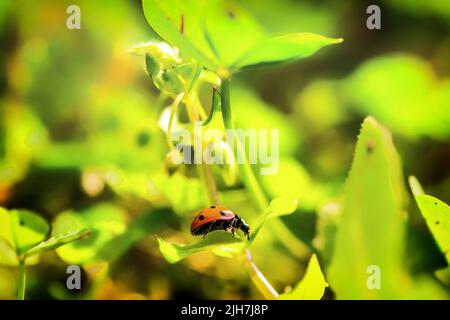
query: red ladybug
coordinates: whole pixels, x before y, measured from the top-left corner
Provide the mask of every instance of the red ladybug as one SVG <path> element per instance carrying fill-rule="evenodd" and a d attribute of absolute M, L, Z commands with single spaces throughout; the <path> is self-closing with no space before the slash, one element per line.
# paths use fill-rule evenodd
<path fill-rule="evenodd" d="M 249 233 L 250 227 L 246 224 L 244 220 L 230 210 L 224 207 L 220 206 L 212 206 L 208 208 L 201 210 L 194 219 L 191 225 L 191 235 L 203 235 L 204 238 L 209 232 L 217 230 L 222 230 L 231 231 L 234 238 L 235 229 L 239 229 L 244 232 L 244 233 L 249 241 Z"/>

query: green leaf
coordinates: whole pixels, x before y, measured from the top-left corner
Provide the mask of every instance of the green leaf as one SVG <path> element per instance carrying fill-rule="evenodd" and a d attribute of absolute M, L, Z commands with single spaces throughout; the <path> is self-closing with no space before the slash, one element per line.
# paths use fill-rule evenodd
<path fill-rule="evenodd" d="M 297 209 L 298 204 L 298 200 L 287 198 L 279 197 L 272 200 L 266 210 L 258 226 L 254 229 L 255 231 L 250 233 L 250 240 L 248 241 L 248 245 L 251 245 L 259 233 L 261 229 L 268 220 L 278 217 L 286 215 L 291 214 Z"/>
<path fill-rule="evenodd" d="M 126 229 L 125 214 L 120 208 L 108 203 L 102 203 L 79 212 L 67 211 L 60 214 L 53 223 L 53 230 L 52 235 L 56 236 L 67 233 L 73 233 L 85 228 L 89 228 L 91 232 L 89 237 L 78 241 L 69 243 L 56 249 L 57 253 L 65 262 L 73 264 L 81 264 L 100 260 L 98 253 L 103 247 L 107 243 L 115 237 L 124 233 Z"/>
<path fill-rule="evenodd" d="M 372 118 L 368 117 L 364 120 L 358 140 L 351 170 L 346 185 L 342 213 L 336 236 L 334 254 L 328 278 L 333 289 L 336 293 L 338 299 L 372 299 L 381 298 L 386 299 L 399 298 L 406 292 L 404 287 L 399 285 L 399 280 L 403 275 L 402 255 L 404 248 L 404 238 L 405 234 L 404 215 L 405 191 L 403 183 L 400 160 L 393 144 L 390 133 Z M 382 272 L 380 289 L 370 290 L 367 285 L 368 275 L 367 270 L 370 265 L 377 265 Z"/>
<path fill-rule="evenodd" d="M 309 33 L 293 33 L 289 34 L 267 38 L 262 40 L 248 51 L 233 65 L 232 69 L 242 69 L 252 67 L 256 67 L 287 62 L 311 56 L 324 46 L 341 43 L 343 39 L 328 38 L 317 34 Z"/>
<path fill-rule="evenodd" d="M 283 300 L 320 300 L 324 293 L 325 289 L 328 285 L 321 269 L 316 255 L 314 253 L 310 260 L 304 277 L 296 286 L 291 292 L 280 295 L 278 299 Z"/>
<path fill-rule="evenodd" d="M 266 219 L 282 216 L 291 214 L 292 213 L 297 209 L 298 204 L 298 200 L 294 199 L 284 198 L 279 197 L 272 200 L 270 204 L 268 209 L 268 213 L 266 217 Z"/>
<path fill-rule="evenodd" d="M 146 18 L 152 28 L 164 39 L 174 46 L 206 67 L 219 73 L 233 71 L 248 67 L 279 63 L 307 57 L 313 54 L 324 46 L 342 42 L 342 39 L 334 39 L 310 33 L 300 33 L 288 34 L 269 38 L 260 24 L 249 14 L 235 3 L 222 0 L 180 0 L 143 0 L 143 7 Z"/>
<path fill-rule="evenodd" d="M 201 25 L 204 3 L 204 1 L 198 1 L 190 0 L 186 1 L 166 0 L 143 0 L 142 3 L 145 16 L 151 27 L 164 39 L 172 45 L 177 47 L 187 55 L 195 59 L 207 67 L 213 69 L 217 63 L 214 55 L 205 38 Z"/>
<path fill-rule="evenodd" d="M 21 251 L 19 252 L 16 247 L 16 242 L 14 238 L 12 230 L 13 222 L 13 216 L 11 212 L 4 209 L 0 207 L 0 265 L 17 266 L 18 264 L 17 256 L 23 252 Z M 25 260 L 26 265 L 32 265 L 37 264 L 39 260 L 39 256 L 34 256 Z"/>
<path fill-rule="evenodd" d="M 90 234 L 90 230 L 84 227 L 83 229 L 72 231 L 61 235 L 53 236 L 46 240 L 33 247 L 25 252 L 25 255 L 28 257 L 45 252 L 56 249 L 71 242 L 84 238 L 85 238 Z"/>
<path fill-rule="evenodd" d="M 263 34 L 262 28 L 246 11 L 236 4 L 221 0 L 186 0 L 182 1 L 172 0 L 143 0 L 143 7 L 145 16 L 150 25 L 160 36 L 171 44 L 177 47 L 185 54 L 195 59 L 209 69 L 216 71 L 221 67 L 225 68 L 231 65 L 247 50 L 259 41 Z"/>
<path fill-rule="evenodd" d="M 233 237 L 230 232 L 222 231 L 215 231 L 208 234 L 201 240 L 192 244 L 174 244 L 157 237 L 160 251 L 166 260 L 171 263 L 175 263 L 199 251 L 210 251 L 220 256 L 227 257 L 231 257 L 235 254 L 240 252 L 251 245 L 266 221 L 272 218 L 293 213 L 297 207 L 297 200 L 278 198 L 273 200 L 267 208 L 259 224 L 250 235 L 250 241 L 239 237 Z"/>
<path fill-rule="evenodd" d="M 42 218 L 34 213 L 26 210 L 10 210 L 11 218 L 11 227 L 14 240 L 14 243 L 17 254 L 19 255 L 25 252 L 32 247 L 39 243 L 43 241 L 49 232 L 50 228 L 49 224 Z"/>
<path fill-rule="evenodd" d="M 206 237 L 196 243 L 187 245 L 170 243 L 156 236 L 158 242 L 159 248 L 162 254 L 167 261 L 171 263 L 175 263 L 195 253 L 202 251 L 211 251 L 218 255 L 226 257 L 230 257 L 235 253 L 241 252 L 245 248 L 246 240 L 239 238 L 233 238 L 231 234 L 225 231 L 215 231 L 206 235 Z"/>
<path fill-rule="evenodd" d="M 415 177 L 410 177 L 409 181 L 418 206 L 432 234 L 441 250 L 445 256 L 449 265 L 450 265 L 450 207 L 442 201 L 432 196 L 423 194 L 423 190 Z"/>

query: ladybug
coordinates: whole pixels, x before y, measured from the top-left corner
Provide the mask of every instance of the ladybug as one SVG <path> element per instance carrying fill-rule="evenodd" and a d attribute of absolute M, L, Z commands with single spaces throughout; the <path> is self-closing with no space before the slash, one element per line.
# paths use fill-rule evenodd
<path fill-rule="evenodd" d="M 224 207 L 220 206 L 212 206 L 209 208 L 204 209 L 198 213 L 192 222 L 191 227 L 191 235 L 203 235 L 204 238 L 209 232 L 217 230 L 222 230 L 231 231 L 233 238 L 235 233 L 235 229 L 239 229 L 244 232 L 248 240 L 250 239 L 249 235 L 250 227 L 246 224 L 244 220 L 230 210 Z"/>

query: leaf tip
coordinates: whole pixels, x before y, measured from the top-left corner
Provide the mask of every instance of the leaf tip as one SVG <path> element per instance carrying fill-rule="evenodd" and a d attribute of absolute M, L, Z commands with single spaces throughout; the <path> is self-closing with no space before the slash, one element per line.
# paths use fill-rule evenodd
<path fill-rule="evenodd" d="M 420 183 L 416 177 L 412 175 L 408 177 L 408 181 L 412 192 L 414 196 L 420 195 L 424 195 L 425 193 Z"/>

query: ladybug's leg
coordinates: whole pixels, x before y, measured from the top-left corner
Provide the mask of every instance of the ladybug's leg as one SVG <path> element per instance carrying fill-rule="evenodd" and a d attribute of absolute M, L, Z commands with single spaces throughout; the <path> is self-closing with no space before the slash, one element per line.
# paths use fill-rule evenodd
<path fill-rule="evenodd" d="M 203 238 L 205 238 L 208 233 L 210 233 L 213 228 L 214 222 L 211 222 L 209 226 L 206 230 L 203 235 Z"/>

